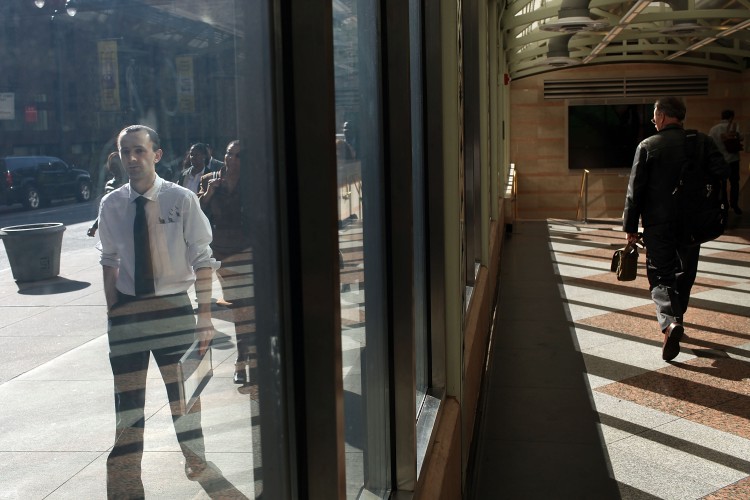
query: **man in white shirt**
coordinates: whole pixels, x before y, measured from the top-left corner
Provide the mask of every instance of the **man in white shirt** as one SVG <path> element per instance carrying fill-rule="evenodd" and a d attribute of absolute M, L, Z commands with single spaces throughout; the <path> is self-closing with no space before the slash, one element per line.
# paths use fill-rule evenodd
<path fill-rule="evenodd" d="M 102 199 L 99 211 L 101 262 L 109 322 L 108 331 L 111 367 L 113 371 L 117 422 L 114 447 L 107 460 L 107 488 L 109 497 L 142 498 L 141 463 L 143 445 L 145 390 L 147 370 L 151 353 L 158 365 L 167 390 L 174 425 L 185 460 L 186 476 L 196 481 L 206 469 L 205 448 L 201 424 L 199 398 L 185 415 L 181 413 L 177 371 L 177 362 L 195 340 L 199 340 L 201 354 L 207 350 L 214 333 L 211 317 L 210 301 L 212 271 L 218 267 L 209 245 L 212 239 L 210 224 L 200 208 L 195 193 L 156 176 L 156 164 L 162 156 L 158 134 L 147 126 L 135 125 L 123 129 L 118 136 L 118 148 L 123 165 L 129 175 L 129 183 L 111 192 Z M 198 300 L 197 325 L 187 290 L 194 283 Z"/>
<path fill-rule="evenodd" d="M 721 111 L 721 121 L 710 129 L 709 135 L 714 141 L 729 167 L 730 171 L 728 180 L 729 184 L 728 197 L 730 206 L 738 216 L 743 212 L 739 206 L 739 154 L 728 152 L 723 142 L 722 134 L 726 133 L 734 121 L 735 114 L 733 110 L 728 109 Z M 738 132 L 739 128 L 733 128 Z"/>

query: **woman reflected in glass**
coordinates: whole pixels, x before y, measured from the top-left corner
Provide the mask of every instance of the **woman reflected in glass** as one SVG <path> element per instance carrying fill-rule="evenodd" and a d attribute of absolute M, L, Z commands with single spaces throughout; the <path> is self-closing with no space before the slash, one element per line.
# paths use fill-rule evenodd
<path fill-rule="evenodd" d="M 252 342 L 255 327 L 252 299 L 252 261 L 250 236 L 248 230 L 242 226 L 242 205 L 240 183 L 240 141 L 234 140 L 227 146 L 224 165 L 219 171 L 206 174 L 202 176 L 198 195 L 201 207 L 210 219 L 213 231 L 213 239 L 211 246 L 215 258 L 221 261 L 221 267 L 217 272 L 223 295 L 222 304 L 230 308 L 233 315 L 237 345 L 237 358 L 235 366 L 234 383 L 239 384 L 247 384 Z"/>

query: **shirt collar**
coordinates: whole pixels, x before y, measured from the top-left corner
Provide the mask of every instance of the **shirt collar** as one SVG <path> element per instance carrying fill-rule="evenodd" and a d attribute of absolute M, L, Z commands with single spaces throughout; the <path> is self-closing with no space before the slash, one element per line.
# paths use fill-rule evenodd
<path fill-rule="evenodd" d="M 157 175 L 153 184 L 143 195 L 140 194 L 131 188 L 130 191 L 129 201 L 132 202 L 137 198 L 141 196 L 146 198 L 151 201 L 155 199 L 163 183 L 163 179 Z"/>

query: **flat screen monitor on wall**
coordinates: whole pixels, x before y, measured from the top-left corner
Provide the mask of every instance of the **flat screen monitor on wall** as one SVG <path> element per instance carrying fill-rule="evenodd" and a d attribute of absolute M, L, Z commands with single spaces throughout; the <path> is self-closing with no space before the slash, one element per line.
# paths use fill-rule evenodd
<path fill-rule="evenodd" d="M 653 104 L 604 104 L 602 105 L 569 105 L 568 110 L 568 161 L 570 169 L 600 169 L 631 168 L 636 147 L 641 140 L 655 133 L 655 128 L 650 121 L 653 116 Z"/>

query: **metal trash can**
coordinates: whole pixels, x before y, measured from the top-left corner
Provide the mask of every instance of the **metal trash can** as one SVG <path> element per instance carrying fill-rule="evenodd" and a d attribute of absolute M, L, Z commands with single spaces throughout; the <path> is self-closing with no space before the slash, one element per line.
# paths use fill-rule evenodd
<path fill-rule="evenodd" d="M 0 229 L 0 236 L 5 246 L 14 279 L 18 282 L 28 282 L 54 278 L 60 273 L 60 261 L 63 233 L 66 229 L 63 223 L 37 223 L 31 224 L 11 226 Z"/>

